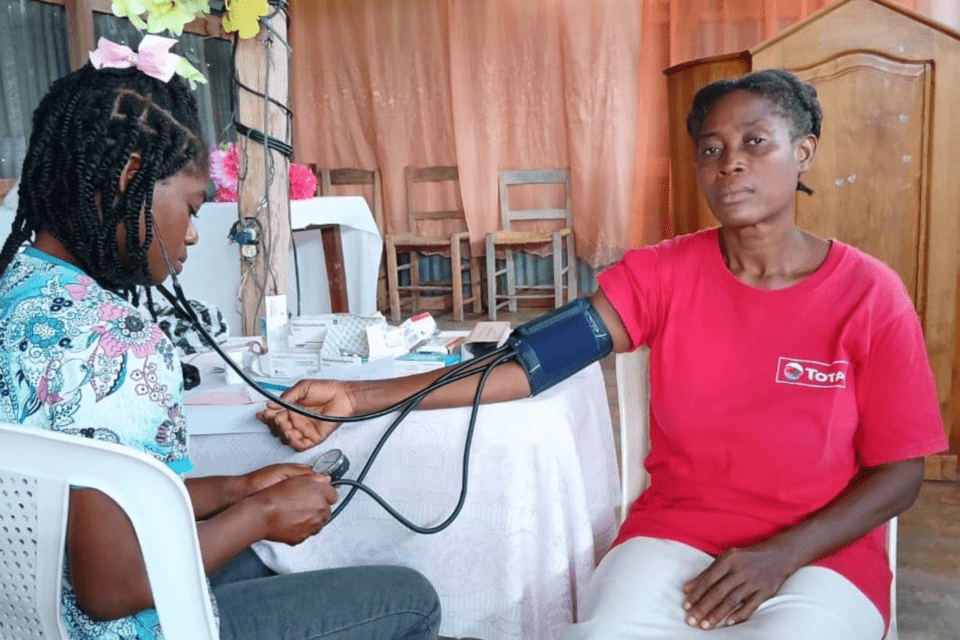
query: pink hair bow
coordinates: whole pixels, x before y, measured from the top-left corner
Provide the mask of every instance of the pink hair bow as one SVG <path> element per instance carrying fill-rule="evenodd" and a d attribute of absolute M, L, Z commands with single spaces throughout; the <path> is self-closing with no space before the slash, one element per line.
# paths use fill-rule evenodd
<path fill-rule="evenodd" d="M 174 39 L 148 34 L 141 41 L 138 52 L 134 52 L 127 46 L 114 43 L 102 37 L 99 39 L 97 49 L 90 52 L 89 59 L 95 68 L 129 68 L 134 66 L 144 73 L 165 82 L 169 81 L 175 73 L 180 57 L 168 51 L 178 41 Z"/>

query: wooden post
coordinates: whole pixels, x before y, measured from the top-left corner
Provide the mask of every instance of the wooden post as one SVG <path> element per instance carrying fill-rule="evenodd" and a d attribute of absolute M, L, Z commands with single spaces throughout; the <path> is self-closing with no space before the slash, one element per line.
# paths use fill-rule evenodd
<path fill-rule="evenodd" d="M 241 259 L 240 267 L 244 285 L 240 293 L 242 305 L 242 330 L 244 335 L 259 335 L 259 318 L 264 312 L 263 295 L 287 294 L 287 264 L 290 235 L 288 216 L 288 160 L 276 150 L 268 150 L 256 141 L 241 139 L 241 178 L 239 183 L 238 204 L 241 217 L 255 217 L 260 223 L 262 234 L 254 260 Z M 262 26 L 256 38 L 238 41 L 236 69 L 240 82 L 260 93 L 267 92 L 271 98 L 282 104 L 288 104 L 288 52 L 285 46 Z M 239 87 L 238 120 L 243 124 L 281 141 L 287 141 L 288 129 L 285 112 L 274 104 L 266 104 L 263 98 Z M 271 27 L 282 39 L 287 37 L 286 17 L 280 11 L 270 20 Z M 246 148 L 246 160 L 242 159 Z"/>
<path fill-rule="evenodd" d="M 92 0 L 65 0 L 64 5 L 68 37 L 68 45 L 71 69 L 75 71 L 87 63 L 89 52 L 95 48 L 94 39 L 93 4 Z"/>

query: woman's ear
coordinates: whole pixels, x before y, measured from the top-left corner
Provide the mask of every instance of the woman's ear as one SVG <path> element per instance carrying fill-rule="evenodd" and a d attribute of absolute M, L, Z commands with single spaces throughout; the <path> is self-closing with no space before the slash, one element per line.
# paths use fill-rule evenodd
<path fill-rule="evenodd" d="M 136 174 L 139 169 L 141 161 L 141 155 L 139 151 L 135 151 L 130 155 L 121 172 L 118 187 L 118 192 L 123 193 L 126 189 L 130 181 Z"/>
<path fill-rule="evenodd" d="M 796 148 L 796 155 L 799 166 L 799 171 L 802 173 L 807 171 L 812 166 L 818 143 L 818 138 L 812 134 L 805 136 L 798 141 Z"/>

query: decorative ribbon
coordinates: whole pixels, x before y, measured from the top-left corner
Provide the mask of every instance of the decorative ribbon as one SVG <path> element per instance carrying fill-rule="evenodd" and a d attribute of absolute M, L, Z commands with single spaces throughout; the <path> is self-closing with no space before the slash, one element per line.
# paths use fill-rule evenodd
<path fill-rule="evenodd" d="M 139 51 L 135 52 L 127 46 L 114 43 L 102 37 L 99 39 L 97 49 L 90 52 L 89 59 L 95 68 L 127 68 L 134 67 L 148 75 L 167 83 L 175 73 L 181 57 L 168 51 L 178 40 L 149 34 L 140 41 Z"/>

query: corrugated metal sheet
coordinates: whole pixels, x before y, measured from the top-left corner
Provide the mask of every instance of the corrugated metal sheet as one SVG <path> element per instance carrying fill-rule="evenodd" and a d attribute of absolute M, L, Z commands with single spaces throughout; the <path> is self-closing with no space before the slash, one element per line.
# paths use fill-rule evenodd
<path fill-rule="evenodd" d="M 50 84 L 70 71 L 66 32 L 66 22 L 63 7 L 33 0 L 0 0 L 0 178 L 19 177 L 31 127 L 31 115 Z M 230 121 L 231 45 L 228 41 L 184 33 L 175 51 L 184 56 L 208 78 L 208 84 L 198 86 L 196 91 L 204 136 L 208 144 L 235 139 L 235 133 L 224 133 Z M 102 36 L 135 49 L 142 36 L 129 21 L 109 14 L 94 14 L 95 39 Z"/>
<path fill-rule="evenodd" d="M 521 287 L 527 285 L 543 285 L 552 283 L 553 266 L 551 257 L 544 258 L 526 253 L 517 253 L 515 257 L 516 284 Z M 438 255 L 421 255 L 419 262 L 420 283 L 432 281 L 445 281 L 449 282 L 451 275 L 449 258 Z M 578 289 L 581 295 L 589 294 L 596 290 L 596 275 L 603 268 L 597 268 L 578 260 L 577 265 L 577 273 Z M 409 279 L 405 271 L 400 274 L 400 284 L 409 284 Z M 400 259 L 401 264 L 405 263 L 405 259 Z M 485 289 L 483 295 L 486 300 Z"/>
<path fill-rule="evenodd" d="M 30 119 L 43 94 L 52 82 L 69 71 L 69 56 L 67 46 L 64 10 L 61 6 L 28 0 L 0 0 L 0 178 L 19 177 L 31 127 Z"/>

